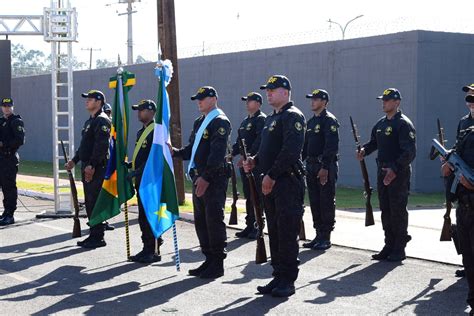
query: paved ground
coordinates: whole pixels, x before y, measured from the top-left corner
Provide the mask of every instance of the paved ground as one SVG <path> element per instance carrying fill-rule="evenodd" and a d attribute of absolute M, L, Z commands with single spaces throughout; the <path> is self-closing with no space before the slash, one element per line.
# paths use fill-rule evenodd
<path fill-rule="evenodd" d="M 461 265 L 461 257 L 457 255 L 452 242 L 439 242 L 440 233 L 443 222 L 444 209 L 414 209 L 409 211 L 409 233 L 413 238 L 407 247 L 407 255 L 411 257 L 441 262 Z M 365 210 L 337 210 L 336 215 L 336 229 L 332 236 L 333 244 L 359 249 L 375 251 L 380 250 L 383 246 L 383 232 L 380 217 L 380 212 L 375 208 L 374 213 L 376 224 L 370 227 L 365 227 Z M 305 223 L 307 238 L 312 239 L 315 234 L 312 223 L 310 207 L 306 207 L 305 216 Z M 19 175 L 19 180 L 35 183 L 46 184 L 52 185 L 52 178 L 47 178 Z M 238 199 L 238 208 L 245 209 L 245 205 L 244 200 Z M 241 213 L 238 228 L 242 228 L 244 223 L 244 215 Z M 183 214 L 187 218 L 192 219 L 192 213 L 188 214 Z M 185 197 L 190 201 L 193 200 L 189 194 Z M 454 214 L 451 219 L 455 222 Z M 67 180 L 61 180 L 66 184 Z M 228 205 L 232 201 L 228 199 Z M 34 191 L 32 194 L 37 195 Z"/>
<path fill-rule="evenodd" d="M 121 215 L 113 221 L 117 227 L 115 231 L 107 233 L 108 246 L 99 250 L 84 251 L 75 246 L 76 240 L 71 240 L 72 219 L 36 220 L 33 216 L 41 210 L 52 207 L 52 202 L 22 197 L 29 210 L 19 208 L 16 225 L 0 229 L 0 314 L 10 315 L 37 314 L 116 314 L 125 315 L 142 313 L 191 315 L 204 314 L 258 315 L 263 314 L 341 314 L 374 315 L 387 314 L 458 315 L 464 312 L 467 287 L 465 280 L 453 277 L 455 266 L 408 258 L 402 265 L 369 261 L 371 252 L 341 247 L 334 247 L 326 253 L 302 250 L 300 256 L 302 262 L 300 276 L 297 282 L 297 294 L 287 300 L 255 295 L 255 287 L 268 281 L 271 269 L 269 265 L 257 266 L 252 262 L 255 249 L 254 243 L 233 239 L 234 230 L 229 229 L 229 255 L 226 261 L 226 274 L 223 278 L 209 282 L 187 276 L 185 271 L 197 265 L 202 258 L 198 249 L 193 225 L 185 222 L 178 222 L 178 230 L 182 263 L 182 272 L 176 272 L 173 261 L 172 246 L 169 233 L 165 235 L 166 243 L 162 248 L 163 262 L 148 266 L 125 262 L 124 226 Z M 140 249 L 139 230 L 135 214 L 131 214 L 132 253 Z"/>

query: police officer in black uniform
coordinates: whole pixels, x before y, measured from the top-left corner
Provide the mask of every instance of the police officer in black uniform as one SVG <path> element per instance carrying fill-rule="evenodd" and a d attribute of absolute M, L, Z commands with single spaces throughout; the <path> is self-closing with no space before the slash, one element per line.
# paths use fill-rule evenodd
<path fill-rule="evenodd" d="M 223 262 L 226 257 L 226 226 L 224 222 L 224 210 L 229 174 L 229 168 L 225 160 L 231 127 L 230 121 L 217 105 L 217 92 L 213 87 L 205 86 L 200 88 L 196 94 L 192 96 L 190 100 L 197 100 L 199 110 L 202 114 L 195 121 L 188 145 L 180 149 L 172 148 L 173 156 L 188 160 L 192 159 L 192 151 L 195 141 L 199 141 L 195 154 L 192 168 L 189 174 L 193 183 L 193 202 L 195 226 L 201 249 L 207 260 L 197 268 L 188 271 L 190 275 L 206 279 L 213 279 L 223 276 L 224 272 Z M 200 140 L 196 139 L 197 134 L 207 115 L 212 115 L 215 111 L 221 111 L 205 128 Z"/>
<path fill-rule="evenodd" d="M 25 139 L 25 133 L 24 124 L 20 116 L 14 114 L 14 104 L 12 98 L 4 98 L 1 103 L 1 107 L 3 115 L 0 119 L 0 186 L 2 190 L 4 198 L 3 202 L 4 210 L 0 220 L 0 226 L 6 226 L 14 223 L 14 213 L 17 207 L 17 193 L 16 178 L 18 170 L 19 158 L 17 151 L 24 143 Z"/>
<path fill-rule="evenodd" d="M 103 111 L 111 120 L 112 118 L 112 108 L 110 104 L 108 103 L 104 103 L 103 107 Z"/>
<path fill-rule="evenodd" d="M 105 174 L 108 155 L 109 142 L 111 122 L 108 116 L 103 112 L 102 108 L 105 102 L 105 96 L 101 91 L 95 90 L 91 90 L 81 96 L 86 99 L 86 109 L 90 114 L 90 118 L 86 121 L 82 130 L 82 137 L 80 145 L 74 157 L 66 165 L 66 169 L 71 170 L 80 160 L 81 166 L 82 180 L 84 188 L 86 212 L 89 219 L 90 219 L 95 204 L 102 186 Z M 90 235 L 84 240 L 77 243 L 80 246 L 86 248 L 94 248 L 106 246 L 104 239 L 104 224 L 100 224 L 90 228 Z"/>
<path fill-rule="evenodd" d="M 262 96 L 256 92 L 250 92 L 248 95 L 241 98 L 246 104 L 248 115 L 242 122 L 239 128 L 237 139 L 232 148 L 232 156 L 236 156 L 240 154 L 239 139 L 244 139 L 249 156 L 254 156 L 258 151 L 261 139 L 261 132 L 262 132 L 266 116 L 261 110 L 260 108 L 262 104 Z M 246 201 L 246 229 L 236 233 L 236 237 L 243 238 L 256 239 L 258 231 L 255 227 L 255 220 L 254 205 L 250 193 L 249 182 L 242 167 L 242 158 L 238 163 L 240 171 L 244 194 Z M 257 189 L 261 197 L 261 179 L 258 172 L 253 171 L 257 184 Z"/>
<path fill-rule="evenodd" d="M 338 173 L 339 124 L 335 116 L 327 110 L 327 105 L 329 101 L 329 95 L 327 91 L 321 89 L 317 89 L 305 96 L 311 100 L 311 110 L 315 113 L 308 123 L 302 157 L 306 162 L 308 192 L 313 220 L 313 226 L 316 230 L 316 237 L 312 241 L 303 244 L 303 247 L 318 250 L 325 250 L 331 247 L 330 237 L 335 225 L 335 210 L 336 206 L 335 202 L 336 184 Z"/>
<path fill-rule="evenodd" d="M 468 282 L 469 290 L 467 301 L 471 308 L 470 315 L 474 315 L 474 183 L 470 183 L 462 176 L 455 195 L 458 202 L 456 213 L 457 233 L 458 241 L 463 260 L 463 264 L 466 278 Z M 465 98 L 469 113 L 461 119 L 458 125 L 456 142 L 454 149 L 465 163 L 474 170 L 474 94 L 474 84 L 472 85 L 463 87 L 463 90 L 469 94 Z M 447 177 L 452 177 L 452 172 L 449 163 L 445 163 L 442 167 L 442 174 Z"/>
<path fill-rule="evenodd" d="M 139 192 L 139 189 L 142 176 L 153 142 L 154 119 L 157 108 L 155 102 L 151 100 L 141 100 L 137 105 L 133 105 L 132 109 L 138 111 L 138 120 L 144 125 L 137 133 L 135 148 L 131 165 L 132 170 L 128 175 L 128 179 L 133 180 L 137 195 L 139 213 L 138 218 L 140 229 L 142 233 L 141 237 L 143 244 L 143 249 L 137 254 L 130 257 L 131 261 L 142 263 L 153 263 L 161 260 L 161 256 L 156 251 L 156 245 L 154 236 L 146 216 Z M 159 241 L 159 246 L 162 242 L 160 236 Z"/>
<path fill-rule="evenodd" d="M 256 289 L 263 294 L 271 294 L 276 297 L 287 297 L 295 293 L 294 283 L 298 275 L 298 240 L 304 209 L 304 195 L 305 187 L 304 170 L 301 156 L 304 143 L 306 124 L 305 118 L 301 111 L 291 102 L 291 84 L 287 77 L 280 75 L 274 75 L 269 78 L 266 84 L 259 87 L 266 90 L 268 103 L 274 108 L 274 112 L 266 118 L 261 138 L 261 143 L 257 155 L 244 162 L 245 171 L 249 171 L 256 167 L 263 173 L 262 188 L 270 242 L 271 262 L 273 269 L 273 280 L 265 286 L 260 286 Z"/>
<path fill-rule="evenodd" d="M 408 216 L 407 205 L 410 185 L 411 163 L 416 155 L 415 129 L 409 118 L 403 114 L 399 108 L 402 97 L 399 91 L 394 88 L 384 90 L 383 95 L 378 97 L 383 103 L 383 111 L 387 114 L 380 119 L 372 129 L 370 141 L 362 146 L 362 150 L 356 154 L 359 161 L 378 149 L 377 162 L 378 169 L 377 176 L 377 186 L 383 228 L 385 233 L 385 245 L 379 253 L 372 256 L 376 260 L 385 260 L 397 262 L 402 261 L 406 258 L 405 251 L 406 244 L 411 238 L 408 234 Z"/>

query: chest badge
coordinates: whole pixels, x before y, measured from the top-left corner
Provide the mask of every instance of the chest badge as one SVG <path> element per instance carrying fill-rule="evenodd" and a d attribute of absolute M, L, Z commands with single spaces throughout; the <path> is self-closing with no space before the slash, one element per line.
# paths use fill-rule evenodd
<path fill-rule="evenodd" d="M 202 139 L 203 138 L 204 139 L 208 139 L 209 137 L 209 133 L 207 129 L 205 129 L 203 133 Z"/>
<path fill-rule="evenodd" d="M 315 133 L 319 133 L 320 131 L 320 124 L 317 124 L 314 129 Z"/>
<path fill-rule="evenodd" d="M 391 126 L 388 126 L 385 130 L 385 135 L 389 136 L 392 134 L 392 130 L 393 131 Z"/>
<path fill-rule="evenodd" d="M 144 150 L 146 148 L 148 144 L 147 139 L 145 139 L 142 144 L 141 146 Z"/>
<path fill-rule="evenodd" d="M 248 123 L 246 127 L 246 130 L 249 131 L 252 129 L 252 123 Z"/>
<path fill-rule="evenodd" d="M 269 131 L 273 131 L 276 126 L 276 121 L 272 121 L 271 125 L 270 123 Z"/>

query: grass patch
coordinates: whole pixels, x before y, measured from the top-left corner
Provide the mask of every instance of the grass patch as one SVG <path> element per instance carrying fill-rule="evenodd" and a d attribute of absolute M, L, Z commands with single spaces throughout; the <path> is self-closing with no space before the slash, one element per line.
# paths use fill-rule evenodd
<path fill-rule="evenodd" d="M 336 204 L 338 209 L 361 208 L 365 208 L 365 201 L 362 188 L 351 188 L 342 186 L 337 188 L 336 195 Z M 408 207 L 410 208 L 423 207 L 441 207 L 444 202 L 444 193 L 410 193 Z M 52 163 L 48 162 L 22 161 L 19 167 L 19 173 L 25 175 L 47 177 L 52 178 L 53 170 Z M 53 185 L 34 184 L 18 181 L 18 188 L 52 194 L 53 192 Z M 187 201 L 179 208 L 184 212 L 192 212 L 192 201 Z M 244 199 L 241 179 L 237 177 L 237 188 L 240 193 L 239 201 Z M 376 191 L 372 196 L 372 206 L 378 208 L 379 203 Z M 186 192 L 192 193 L 192 183 L 185 179 L 184 183 Z M 232 197 L 232 188 L 230 180 L 227 190 L 227 197 Z M 78 186 L 78 193 L 80 197 L 84 197 L 82 187 Z M 76 179 L 80 178 L 80 170 L 76 167 Z M 309 199 L 307 193 L 305 196 L 305 205 L 309 205 Z M 134 197 L 129 204 L 136 204 L 136 200 Z M 226 212 L 230 212 L 230 206 L 226 206 Z M 244 212 L 244 209 L 238 208 L 238 212 Z M 61 176 L 66 178 L 66 175 Z"/>

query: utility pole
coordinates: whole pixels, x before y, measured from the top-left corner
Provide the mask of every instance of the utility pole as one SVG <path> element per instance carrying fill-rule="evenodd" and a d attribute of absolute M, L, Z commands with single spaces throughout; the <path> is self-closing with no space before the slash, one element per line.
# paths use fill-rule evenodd
<path fill-rule="evenodd" d="M 137 13 L 136 9 L 134 12 L 132 4 L 135 2 L 139 2 L 142 0 L 119 0 L 119 3 L 127 3 L 127 11 L 124 13 L 119 13 L 118 16 L 127 15 L 128 30 L 127 43 L 127 48 L 128 52 L 127 59 L 127 64 L 132 66 L 133 62 L 133 32 L 132 25 L 133 27 L 132 18 L 132 14 Z"/>
<path fill-rule="evenodd" d="M 344 27 L 339 23 L 330 19 L 326 22 L 330 23 L 330 28 L 332 24 L 336 24 L 340 29 L 342 33 L 342 38 L 344 41 L 345 37 L 345 33 L 347 28 L 350 23 L 362 17 L 363 17 L 363 15 L 359 15 L 352 19 L 347 22 Z"/>
<path fill-rule="evenodd" d="M 177 53 L 176 34 L 175 11 L 174 0 L 157 0 L 158 32 L 158 39 L 162 49 L 164 58 L 171 60 L 173 67 L 173 77 L 167 89 L 170 96 L 171 117 L 170 126 L 171 135 L 170 136 L 173 146 L 178 147 L 182 147 L 182 134 L 181 130 L 180 107 L 179 84 L 179 71 Z M 185 199 L 184 184 L 184 175 L 182 159 L 173 158 L 173 163 L 174 167 L 177 191 L 179 204 L 183 204 Z"/>
<path fill-rule="evenodd" d="M 90 51 L 90 57 L 89 70 L 91 70 L 92 69 L 93 51 L 101 51 L 101 49 L 95 49 L 92 47 L 88 47 L 90 48 L 81 48 L 82 51 Z"/>

